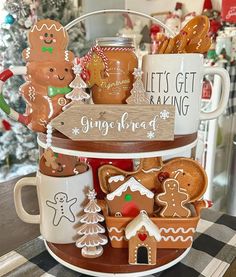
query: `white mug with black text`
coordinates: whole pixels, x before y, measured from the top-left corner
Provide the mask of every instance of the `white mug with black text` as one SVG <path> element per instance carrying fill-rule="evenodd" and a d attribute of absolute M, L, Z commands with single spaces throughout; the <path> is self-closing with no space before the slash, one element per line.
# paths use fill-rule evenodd
<path fill-rule="evenodd" d="M 229 95 L 230 83 L 229 74 L 225 69 L 218 67 L 208 67 L 204 66 L 203 54 L 156 54 L 154 55 L 147 55 L 143 57 L 142 67 L 143 73 L 143 80 L 146 93 L 149 99 L 150 104 L 169 104 L 175 106 L 175 135 L 183 135 L 195 133 L 198 129 L 199 120 L 208 120 L 216 118 L 223 113 L 226 107 Z M 216 74 L 220 76 L 222 80 L 222 93 L 217 107 L 214 111 L 208 112 L 201 112 L 201 100 L 203 79 L 204 75 L 213 75 Z"/>

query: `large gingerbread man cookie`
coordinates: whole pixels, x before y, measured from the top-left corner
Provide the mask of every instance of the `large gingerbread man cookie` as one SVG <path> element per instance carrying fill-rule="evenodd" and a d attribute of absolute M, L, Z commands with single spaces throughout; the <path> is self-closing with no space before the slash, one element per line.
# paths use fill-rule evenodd
<path fill-rule="evenodd" d="M 41 20 L 36 23 L 32 28 L 29 33 L 28 37 L 29 43 L 29 47 L 25 49 L 22 54 L 24 59 L 26 62 L 31 61 L 41 61 L 58 60 L 73 61 L 74 57 L 73 53 L 67 50 L 66 50 L 68 43 L 68 35 L 66 31 L 62 25 L 58 22 L 50 19 L 44 19 L 46 20 Z"/>
<path fill-rule="evenodd" d="M 20 87 L 20 91 L 23 97 L 27 104 L 27 108 L 28 124 L 29 128 L 35 131 L 40 132 L 45 132 L 47 124 L 55 117 L 63 111 L 63 107 L 71 101 L 64 96 L 72 90 L 69 86 L 74 77 L 72 70 L 73 64 L 69 62 L 63 61 L 46 61 L 44 62 L 31 62 L 27 64 L 27 82 Z"/>
<path fill-rule="evenodd" d="M 189 198 L 188 194 L 184 190 L 180 188 L 179 183 L 177 180 L 169 178 L 165 180 L 163 184 L 163 188 L 164 192 L 160 194 L 158 194 L 156 198 L 157 202 L 160 206 L 165 207 L 161 210 L 160 215 L 163 217 L 188 217 L 191 215 L 191 211 L 187 208 L 184 205 L 188 202 Z"/>

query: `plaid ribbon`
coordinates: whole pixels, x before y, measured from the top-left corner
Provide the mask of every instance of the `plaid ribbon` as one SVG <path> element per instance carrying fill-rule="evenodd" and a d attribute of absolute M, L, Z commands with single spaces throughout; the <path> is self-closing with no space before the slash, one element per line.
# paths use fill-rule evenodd
<path fill-rule="evenodd" d="M 228 215 L 217 212 L 213 210 L 204 210 L 198 225 L 192 248 L 186 257 L 180 262 L 174 266 L 160 273 L 147 276 L 150 277 L 155 277 L 159 276 L 164 277 L 174 277 L 179 276 L 194 277 L 198 276 L 215 277 L 222 277 L 230 265 L 236 257 L 236 218 Z M 39 237 L 23 245 L 16 250 L 6 254 L 0 258 L 0 276 L 21 277 L 21 276 L 28 277 L 47 277 L 62 276 L 71 277 L 75 276 L 80 277 L 84 277 L 89 276 L 71 270 L 63 266 L 53 259 L 46 250 L 42 238 Z"/>

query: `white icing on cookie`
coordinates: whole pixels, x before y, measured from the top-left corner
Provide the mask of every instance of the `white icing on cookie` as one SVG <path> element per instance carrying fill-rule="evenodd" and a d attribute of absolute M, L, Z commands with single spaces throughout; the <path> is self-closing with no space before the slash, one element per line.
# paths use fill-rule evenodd
<path fill-rule="evenodd" d="M 112 228 L 107 228 L 108 232 L 110 232 L 114 231 L 118 233 L 120 233 L 124 232 L 125 228 L 118 229 L 115 227 L 110 227 Z"/>
<path fill-rule="evenodd" d="M 120 175 L 115 175 L 117 176 L 113 176 L 108 179 L 108 183 L 111 184 L 113 182 L 124 181 L 125 177 L 126 176 Z"/>
<path fill-rule="evenodd" d="M 178 227 L 180 228 L 175 229 L 171 227 L 169 228 L 161 228 L 159 229 L 161 233 L 162 232 L 167 233 L 171 232 L 175 234 L 180 232 L 184 233 L 193 232 L 193 233 L 195 232 L 195 228 L 191 228 L 185 229 L 182 227 Z"/>
<path fill-rule="evenodd" d="M 123 192 L 124 192 L 129 188 L 132 192 L 139 191 L 141 195 L 145 195 L 149 198 L 151 199 L 154 197 L 154 193 L 149 190 L 145 187 L 133 177 L 132 177 L 129 179 L 114 191 L 106 196 L 106 198 L 110 201 L 111 201 L 116 197 L 117 197 L 121 196 Z"/>
<path fill-rule="evenodd" d="M 65 61 L 69 61 L 69 51 L 67 49 L 65 52 Z"/>
<path fill-rule="evenodd" d="M 49 26 L 48 25 L 44 23 L 41 27 L 39 27 L 36 25 L 35 24 L 31 30 L 31 32 L 34 32 L 36 28 L 37 31 L 41 31 L 43 28 L 47 28 L 45 29 L 50 30 L 54 28 L 55 30 L 59 32 L 59 31 L 63 30 L 63 34 L 65 37 L 65 30 L 63 26 L 60 26 L 59 28 L 54 24 L 53 24 Z"/>
<path fill-rule="evenodd" d="M 26 59 L 29 59 L 31 50 L 30 47 L 27 47 L 26 50 Z"/>
<path fill-rule="evenodd" d="M 28 95 L 30 99 L 30 101 L 34 102 L 35 98 L 35 88 L 33 86 L 29 86 L 29 91 Z"/>
<path fill-rule="evenodd" d="M 124 240 L 124 236 L 119 237 L 119 238 L 116 236 L 109 236 L 109 237 L 111 241 L 114 240 L 119 241 Z"/>
<path fill-rule="evenodd" d="M 174 242 L 178 241 L 179 240 L 183 242 L 186 242 L 188 240 L 193 241 L 193 237 L 192 236 L 188 236 L 185 238 L 182 236 L 172 237 L 174 236 L 166 236 L 168 237 L 162 236 L 161 240 L 167 241 L 170 240 Z"/>

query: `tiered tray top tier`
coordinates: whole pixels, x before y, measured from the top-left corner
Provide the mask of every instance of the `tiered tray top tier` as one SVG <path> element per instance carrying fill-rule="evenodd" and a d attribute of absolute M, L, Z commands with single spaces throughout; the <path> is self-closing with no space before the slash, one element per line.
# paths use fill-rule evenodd
<path fill-rule="evenodd" d="M 124 159 L 137 158 L 153 157 L 169 155 L 175 155 L 189 149 L 191 149 L 196 145 L 197 141 L 197 133 L 187 135 L 175 136 L 173 141 L 134 141 L 130 142 L 122 141 L 117 142 L 111 141 L 73 141 L 66 137 L 62 134 L 58 132 L 54 132 L 52 138 L 52 148 L 58 153 L 79 156 L 83 157 L 100 158 L 120 158 Z M 46 134 L 39 133 L 38 138 L 38 143 L 42 148 L 46 148 Z"/>

